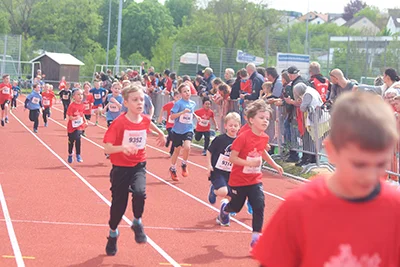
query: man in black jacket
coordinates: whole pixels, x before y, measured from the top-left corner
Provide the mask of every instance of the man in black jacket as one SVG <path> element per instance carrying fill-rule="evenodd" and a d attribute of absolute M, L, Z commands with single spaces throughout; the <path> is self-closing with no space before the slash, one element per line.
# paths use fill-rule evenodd
<path fill-rule="evenodd" d="M 249 63 L 246 67 L 249 76 L 252 83 L 252 93 L 250 94 L 241 94 L 240 97 L 241 99 L 250 100 L 256 100 L 258 99 L 260 95 L 260 91 L 262 90 L 262 85 L 264 82 L 264 77 L 260 74 L 257 71 L 255 64 L 251 63 Z"/>

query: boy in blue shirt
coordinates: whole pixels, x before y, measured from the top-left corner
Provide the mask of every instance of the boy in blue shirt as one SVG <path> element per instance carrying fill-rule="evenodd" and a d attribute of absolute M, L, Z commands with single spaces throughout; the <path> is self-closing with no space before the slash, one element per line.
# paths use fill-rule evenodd
<path fill-rule="evenodd" d="M 38 84 L 33 84 L 33 91 L 26 97 L 25 104 L 25 109 L 29 109 L 29 117 L 30 121 L 34 122 L 33 131 L 35 133 L 37 133 L 38 129 L 39 121 L 39 117 L 41 108 L 43 108 L 42 101 L 42 97 L 40 94 L 40 88 Z"/>
<path fill-rule="evenodd" d="M 123 105 L 123 98 L 121 94 L 121 84 L 118 82 L 114 82 L 111 88 L 112 93 L 107 95 L 107 100 L 108 104 L 107 104 L 104 109 L 104 113 L 107 109 L 106 115 L 107 125 L 109 127 L 114 120 L 121 114 Z"/>
<path fill-rule="evenodd" d="M 102 112 L 103 103 L 105 99 L 106 93 L 107 95 L 107 90 L 103 88 L 100 88 L 100 81 L 96 80 L 95 82 L 94 80 L 94 88 L 92 88 L 89 92 L 93 94 L 94 100 L 93 106 L 92 109 L 94 110 L 96 117 L 96 125 L 98 125 L 98 119 Z"/>
<path fill-rule="evenodd" d="M 171 110 L 170 118 L 174 121 L 174 125 L 172 129 L 172 144 L 175 149 L 173 155 L 172 153 L 171 162 L 172 164 L 169 170 L 172 180 L 179 181 L 176 171 L 176 163 L 182 147 L 183 145 L 183 159 L 181 167 L 182 167 L 182 176 L 187 177 L 188 175 L 187 162 L 191 145 L 191 142 L 193 138 L 193 132 L 194 128 L 193 121 L 193 117 L 196 117 L 197 121 L 201 118 L 194 113 L 196 105 L 194 101 L 190 100 L 191 92 L 190 87 L 186 84 L 181 84 L 178 89 L 180 93 L 182 98 L 176 102 Z"/>
<path fill-rule="evenodd" d="M 18 81 L 13 81 L 13 85 L 12 88 L 13 92 L 13 96 L 11 106 L 12 109 L 16 109 L 17 105 L 16 102 L 17 104 L 17 99 L 21 91 L 20 87 L 18 85 Z"/>

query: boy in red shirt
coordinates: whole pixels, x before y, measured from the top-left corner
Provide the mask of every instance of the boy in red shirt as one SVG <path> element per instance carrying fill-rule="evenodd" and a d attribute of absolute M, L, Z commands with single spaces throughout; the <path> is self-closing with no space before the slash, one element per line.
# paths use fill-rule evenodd
<path fill-rule="evenodd" d="M 42 93 L 43 105 L 44 109 L 42 114 L 44 123 L 44 126 L 47 127 L 47 118 L 50 117 L 50 110 L 52 106 L 53 100 L 53 99 L 57 100 L 53 91 L 51 91 L 51 87 L 49 84 L 45 84 L 44 89 L 46 90 Z"/>
<path fill-rule="evenodd" d="M 158 119 L 158 123 L 161 124 L 162 122 L 162 117 L 164 112 L 167 112 L 166 125 L 166 129 L 168 133 L 167 139 L 166 142 L 166 147 L 168 147 L 170 143 L 171 141 L 172 143 L 172 128 L 174 124 L 175 121 L 170 118 L 171 110 L 176 102 L 181 99 L 181 97 L 179 91 L 175 90 L 172 93 L 174 100 L 169 102 L 163 106 Z M 172 144 L 169 152 L 171 157 L 172 156 L 174 151 L 174 147 Z"/>
<path fill-rule="evenodd" d="M 231 153 L 229 159 L 233 164 L 231 174 L 229 178 L 229 185 L 232 190 L 231 201 L 223 200 L 217 222 L 224 226 L 229 226 L 230 220 L 229 213 L 238 213 L 242 208 L 247 197 L 253 209 L 253 219 L 252 223 L 253 231 L 251 245 L 252 247 L 258 239 L 262 229 L 264 217 L 264 196 L 262 182 L 262 175 L 261 168 L 263 159 L 277 171 L 281 175 L 283 171 L 282 167 L 276 164 L 275 162 L 265 150 L 268 144 L 269 138 L 265 131 L 268 127 L 271 111 L 269 107 L 264 101 L 259 99 L 250 104 L 247 110 L 247 114 L 248 122 L 251 127 L 251 131 L 246 131 L 246 134 L 241 134 L 236 138 L 231 147 Z"/>
<path fill-rule="evenodd" d="M 2 76 L 3 81 L 0 85 L 0 97 L 1 115 L 1 125 L 5 127 L 5 123 L 8 123 L 8 112 L 10 101 L 11 98 L 12 100 L 12 86 L 10 82 L 10 75 L 6 74 Z"/>
<path fill-rule="evenodd" d="M 121 114 L 110 126 L 104 136 L 104 152 L 110 155 L 110 160 L 113 166 L 110 174 L 111 182 L 112 200 L 109 224 L 110 228 L 108 240 L 106 247 L 106 253 L 111 256 L 115 255 L 117 251 L 117 241 L 119 233 L 117 228 L 126 210 L 129 194 L 132 191 L 132 206 L 134 218 L 131 228 L 135 234 L 135 241 L 138 243 L 146 243 L 147 239 L 143 227 L 141 218 L 143 213 L 146 196 L 146 159 L 145 150 L 147 135 L 147 131 L 150 129 L 158 134 L 158 144 L 161 146 L 165 145 L 165 138 L 163 132 L 146 116 L 142 114 L 144 107 L 144 93 L 142 88 L 136 85 L 132 85 L 123 89 L 124 106 L 127 107 L 127 113 Z"/>
<path fill-rule="evenodd" d="M 81 155 L 81 136 L 83 131 L 87 126 L 88 124 L 84 116 L 84 104 L 82 103 L 83 97 L 83 91 L 80 89 L 75 89 L 72 94 L 73 100 L 74 100 L 69 106 L 66 114 L 68 117 L 67 132 L 68 130 L 68 154 L 69 152 L 68 160 L 69 164 L 73 162 L 73 158 L 72 156 L 74 143 L 75 143 L 76 157 L 78 163 L 83 162 Z"/>
<path fill-rule="evenodd" d="M 211 127 L 210 120 L 212 120 L 212 121 L 215 126 L 216 131 L 218 131 L 218 127 L 216 121 L 215 122 L 214 112 L 210 109 L 211 105 L 211 101 L 208 97 L 204 97 L 202 101 L 203 103 L 203 108 L 198 109 L 194 113 L 201 119 L 197 121 L 195 132 L 195 136 L 194 136 L 196 141 L 200 141 L 203 135 L 204 137 L 204 148 L 202 154 L 204 156 L 206 156 L 206 152 L 209 146 L 210 140 L 210 131 Z"/>
<path fill-rule="evenodd" d="M 89 82 L 85 82 L 84 85 L 83 101 L 84 107 L 84 116 L 88 122 L 89 121 L 91 120 L 92 107 L 94 102 L 94 98 L 92 94 L 88 91 L 91 89 L 91 85 Z M 82 133 L 82 136 L 86 136 L 85 131 L 85 129 Z"/>
<path fill-rule="evenodd" d="M 374 97 L 369 94 L 360 92 L 346 92 L 339 96 L 333 107 L 331 115 L 331 129 L 329 138 L 324 143 L 330 162 L 335 165 L 336 169 L 332 176 L 316 178 L 288 196 L 271 219 L 253 250 L 253 256 L 264 266 L 272 267 L 311 266 L 381 266 L 390 267 L 400 266 L 400 194 L 380 179 L 385 173 L 385 169 L 389 166 L 393 149 L 398 139 L 395 118 L 390 106 L 379 97 Z"/>

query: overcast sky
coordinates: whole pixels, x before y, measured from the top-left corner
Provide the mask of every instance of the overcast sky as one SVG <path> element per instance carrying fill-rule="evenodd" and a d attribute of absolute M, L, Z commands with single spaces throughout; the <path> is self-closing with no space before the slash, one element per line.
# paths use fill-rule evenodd
<path fill-rule="evenodd" d="M 316 11 L 322 13 L 342 13 L 345 5 L 350 2 L 350 0 L 268 0 L 271 8 L 282 10 L 298 11 L 303 13 L 303 14 L 307 12 L 308 1 L 309 1 L 309 11 Z M 366 0 L 367 5 L 371 5 L 376 6 L 382 10 L 390 8 L 400 7 L 400 1 L 396 0 Z"/>

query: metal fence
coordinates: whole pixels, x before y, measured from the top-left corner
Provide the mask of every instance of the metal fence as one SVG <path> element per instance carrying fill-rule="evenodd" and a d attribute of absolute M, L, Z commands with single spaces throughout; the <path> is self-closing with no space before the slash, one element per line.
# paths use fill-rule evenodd
<path fill-rule="evenodd" d="M 23 72 L 23 66 L 17 62 L 21 62 L 21 57 L 22 35 L 11 35 L 5 34 L 7 35 L 0 35 L 0 75 L 5 73 L 9 74 L 13 76 L 20 76 L 19 74 Z"/>

